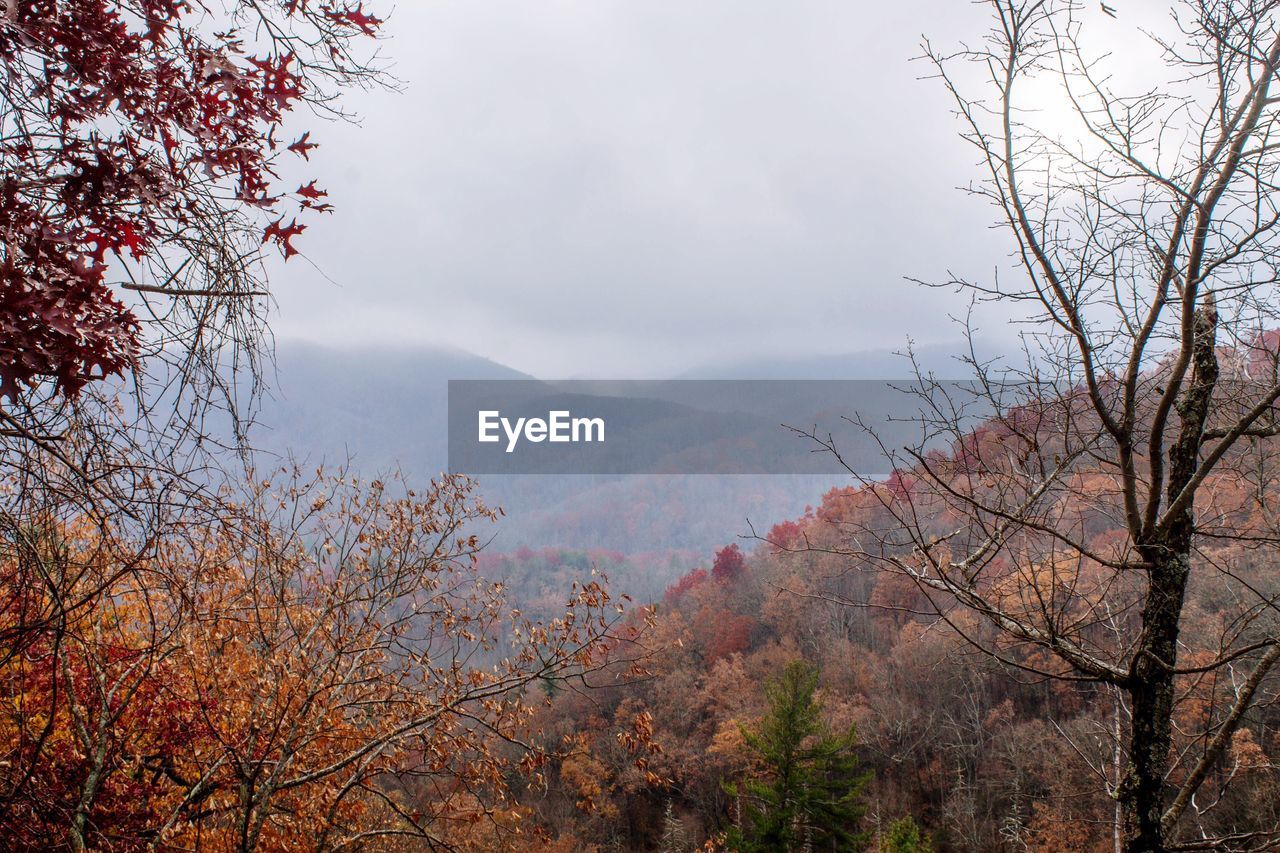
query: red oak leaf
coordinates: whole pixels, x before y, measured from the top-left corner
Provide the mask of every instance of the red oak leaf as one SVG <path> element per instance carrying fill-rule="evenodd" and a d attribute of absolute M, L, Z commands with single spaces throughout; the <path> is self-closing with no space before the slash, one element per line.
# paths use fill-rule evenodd
<path fill-rule="evenodd" d="M 329 18 L 339 23 L 358 28 L 367 35 L 375 35 L 378 27 L 383 23 L 381 19 L 363 12 L 362 2 L 353 9 L 349 7 L 341 10 L 334 10 L 326 13 Z"/>
<path fill-rule="evenodd" d="M 262 91 L 265 96 L 273 100 L 278 109 L 290 109 L 292 101 L 302 98 L 301 79 L 297 72 L 289 69 L 295 58 L 294 54 L 289 53 L 277 58 L 252 59 L 248 61 L 260 71 L 262 82 Z"/>
<path fill-rule="evenodd" d="M 327 196 L 328 192 L 318 189 L 315 185 L 317 181 L 313 180 L 307 184 L 299 187 L 296 191 L 297 194 L 307 199 L 314 200 Z"/>
<path fill-rule="evenodd" d="M 296 194 L 303 198 L 301 205 L 304 209 L 310 209 L 322 213 L 330 212 L 333 208 L 331 204 L 318 202 L 318 200 L 328 196 L 328 192 L 318 189 L 315 185 L 315 180 L 297 188 Z"/>
<path fill-rule="evenodd" d="M 308 151 L 319 146 L 314 143 L 309 143 L 309 131 L 302 135 L 299 139 L 287 147 L 287 150 L 291 151 L 303 157 L 304 159 L 309 161 Z"/>
<path fill-rule="evenodd" d="M 307 225 L 299 225 L 295 218 L 288 227 L 282 227 L 283 217 L 268 226 L 264 232 L 263 243 L 273 240 L 283 247 L 284 256 L 286 260 L 294 255 L 298 254 L 298 250 L 292 246 L 291 239 L 306 229 Z"/>
<path fill-rule="evenodd" d="M 145 239 L 133 226 L 128 223 L 124 223 L 120 228 L 119 246 L 127 246 L 134 260 L 140 260 L 144 257 Z"/>

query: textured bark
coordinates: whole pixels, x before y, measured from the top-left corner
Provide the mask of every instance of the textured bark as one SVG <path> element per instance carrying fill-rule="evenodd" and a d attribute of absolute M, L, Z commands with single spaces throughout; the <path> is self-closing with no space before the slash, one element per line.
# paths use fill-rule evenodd
<path fill-rule="evenodd" d="M 1142 616 L 1142 629 L 1128 687 L 1133 719 L 1127 767 L 1118 792 L 1122 815 L 1125 850 L 1131 853 L 1165 850 L 1163 822 L 1165 781 L 1170 756 L 1177 647 L 1195 529 L 1194 501 L 1183 501 L 1182 508 L 1139 549 L 1148 568 L 1148 594 Z M 1217 313 L 1211 299 L 1195 314 L 1192 347 L 1194 372 L 1176 408 L 1181 421 L 1178 439 L 1169 449 L 1168 505 L 1173 506 L 1192 481 L 1199 461 L 1205 426 L 1219 374 L 1216 350 Z"/>

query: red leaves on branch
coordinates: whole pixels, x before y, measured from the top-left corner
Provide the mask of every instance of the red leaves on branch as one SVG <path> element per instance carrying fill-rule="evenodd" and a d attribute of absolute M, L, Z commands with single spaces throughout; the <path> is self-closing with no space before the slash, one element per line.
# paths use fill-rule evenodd
<path fill-rule="evenodd" d="M 18 384 L 36 376 L 52 377 L 67 394 L 75 395 L 87 381 L 123 371 L 134 357 L 134 343 L 138 330 L 137 320 L 104 283 L 105 265 L 95 258 L 111 243 L 100 242 L 90 251 L 78 250 L 70 239 L 54 230 L 38 231 L 28 210 L 7 201 L 12 195 L 5 191 L 6 202 L 0 206 L 0 233 L 4 242 L 4 256 L 0 260 L 0 395 L 15 399 L 19 391 Z M 100 234 L 88 239 L 104 239 Z"/>
<path fill-rule="evenodd" d="M 319 55 L 327 66 L 346 54 L 348 40 L 374 34 L 381 21 L 358 6 L 308 8 L 307 1 L 263 8 L 237 1 L 228 12 L 226 31 L 211 35 L 204 8 L 181 0 L 142 0 L 136 5 L 110 0 L 32 0 L 10 5 L 0 35 L 0 59 L 8 91 L 24 95 L 9 99 L 0 127 L 0 396 L 14 398 L 22 386 L 52 379 L 60 391 L 73 397 L 87 382 L 124 371 L 136 358 L 143 326 L 107 280 L 126 277 L 111 268 L 132 263 L 128 275 L 143 274 L 164 250 L 192 244 L 228 225 L 238 234 L 256 230 L 290 257 L 298 252 L 289 241 L 306 227 L 294 221 L 286 227 L 272 164 L 280 149 L 275 137 L 290 110 L 317 92 L 308 56 Z M 328 211 L 312 181 L 293 198 L 301 210 Z M 314 145 L 306 133 L 285 149 L 306 159 Z M 255 224 L 258 210 L 275 211 L 269 225 Z M 265 31 L 292 33 L 279 39 L 261 40 Z M 264 15 L 274 17 L 270 29 L 258 26 Z M 342 81 L 342 70 L 328 73 L 330 81 Z"/>
<path fill-rule="evenodd" d="M 264 232 L 263 242 L 274 241 L 282 247 L 286 260 L 299 252 L 290 242 L 292 238 L 299 235 L 307 226 L 299 225 L 295 218 L 288 227 L 282 227 L 283 217 L 268 226 Z"/>
<path fill-rule="evenodd" d="M 288 67 L 296 60 L 292 52 L 278 58 L 249 59 L 249 63 L 259 71 L 262 93 L 273 102 L 278 109 L 287 110 L 292 102 L 302 97 L 301 79 Z"/>
<path fill-rule="evenodd" d="M 372 36 L 376 34 L 378 28 L 384 21 L 363 12 L 362 2 L 353 9 L 349 7 L 341 10 L 335 10 L 325 13 L 335 22 L 360 29 L 364 34 Z"/>
<path fill-rule="evenodd" d="M 328 196 L 327 192 L 316 187 L 316 183 L 313 179 L 307 184 L 300 186 L 294 193 L 302 198 L 301 206 L 306 209 L 310 209 L 320 212 L 329 212 L 333 209 L 330 203 L 321 203 L 317 200 Z"/>

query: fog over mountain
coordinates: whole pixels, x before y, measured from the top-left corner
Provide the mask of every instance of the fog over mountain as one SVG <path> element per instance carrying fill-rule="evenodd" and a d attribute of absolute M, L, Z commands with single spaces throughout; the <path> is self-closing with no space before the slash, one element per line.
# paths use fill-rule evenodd
<path fill-rule="evenodd" d="M 259 413 L 255 443 L 264 450 L 332 464 L 351 461 L 358 470 L 373 472 L 401 466 L 411 478 L 437 475 L 447 464 L 446 418 L 448 379 L 526 379 L 526 374 L 464 351 L 445 347 L 397 346 L 330 347 L 287 340 L 277 345 L 275 386 Z"/>
<path fill-rule="evenodd" d="M 285 340 L 278 345 L 275 389 L 262 405 L 252 442 L 266 453 L 334 466 L 349 463 L 355 471 L 369 477 L 397 469 L 410 481 L 424 481 L 447 468 L 447 384 L 449 379 L 531 379 L 526 373 L 459 349 L 421 346 L 330 347 Z M 829 488 L 843 483 L 841 476 L 817 474 L 761 476 L 609 476 L 601 475 L 480 477 L 480 489 L 487 501 L 501 505 L 507 514 L 498 528 L 495 548 L 567 546 L 607 548 L 629 553 L 660 548 L 705 551 L 780 520 L 800 515 Z M 907 377 L 911 363 L 895 351 L 873 350 L 820 359 L 743 361 L 689 370 L 677 378 L 776 379 L 878 379 Z M 915 351 L 921 367 L 946 375 L 964 375 L 956 347 L 931 346 Z"/>
<path fill-rule="evenodd" d="M 969 378 L 969 371 L 961 359 L 966 345 L 959 341 L 945 344 L 913 345 L 905 341 L 899 348 L 858 350 L 833 354 L 792 357 L 751 357 L 733 360 L 712 361 L 684 372 L 678 378 L 701 379 L 788 379 L 811 380 L 842 379 L 901 379 L 911 376 L 916 368 L 925 373 L 932 372 L 940 378 L 955 379 Z M 989 358 L 997 353 L 984 351 L 978 357 Z"/>

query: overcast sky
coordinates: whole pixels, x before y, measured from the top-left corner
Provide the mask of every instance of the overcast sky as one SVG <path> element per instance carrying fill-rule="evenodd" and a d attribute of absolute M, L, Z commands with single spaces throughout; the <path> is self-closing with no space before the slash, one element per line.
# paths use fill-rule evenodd
<path fill-rule="evenodd" d="M 362 116 L 359 125 L 317 124 L 310 174 L 329 190 L 338 212 L 313 223 L 298 245 L 307 254 L 273 270 L 280 308 L 273 325 L 279 337 L 331 342 L 397 342 L 457 346 L 540 376 L 661 376 L 714 362 L 900 347 L 909 335 L 924 344 L 958 337 L 947 315 L 964 312 L 964 299 L 907 284 L 902 277 L 941 278 L 950 269 L 978 277 L 1007 262 L 1008 242 L 989 226 L 995 211 L 955 189 L 978 175 L 974 151 L 958 139 L 946 94 L 916 57 L 922 33 L 945 45 L 982 33 L 986 12 L 961 0 L 868 3 L 861 0 L 474 0 L 413 0 L 393 9 L 382 48 L 404 86 L 400 92 L 353 93 L 346 104 Z M 998 316 L 988 315 L 985 329 L 993 338 L 1009 332 Z"/>

